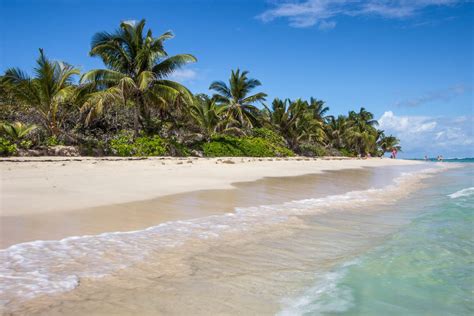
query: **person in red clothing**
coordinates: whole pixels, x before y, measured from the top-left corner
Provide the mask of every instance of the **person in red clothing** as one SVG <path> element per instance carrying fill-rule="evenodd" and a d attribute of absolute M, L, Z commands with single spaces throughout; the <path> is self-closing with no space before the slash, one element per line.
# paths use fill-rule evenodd
<path fill-rule="evenodd" d="M 392 153 L 391 158 L 396 159 L 397 151 L 394 147 L 392 150 Z"/>

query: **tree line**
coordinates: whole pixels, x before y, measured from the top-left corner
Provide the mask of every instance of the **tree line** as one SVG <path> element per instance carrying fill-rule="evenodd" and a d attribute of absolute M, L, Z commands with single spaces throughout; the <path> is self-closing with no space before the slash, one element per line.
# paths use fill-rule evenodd
<path fill-rule="evenodd" d="M 170 31 L 155 37 L 151 29 L 145 30 L 145 20 L 122 22 L 116 32 L 98 32 L 92 37 L 90 56 L 101 58 L 105 68 L 92 70 L 82 74 L 79 69 L 65 62 L 49 59 L 41 48 L 32 77 L 19 68 L 8 68 L 0 78 L 1 133 L 0 138 L 0 154 L 7 155 L 37 153 L 36 149 L 60 145 L 76 146 L 83 155 L 194 155 L 217 156 L 289 156 L 294 154 L 312 156 L 332 155 L 353 156 L 379 156 L 394 149 L 400 150 L 399 140 L 379 129 L 373 114 L 363 108 L 336 117 L 328 114 L 329 109 L 323 101 L 313 98 L 306 100 L 275 99 L 267 103 L 267 93 L 258 92 L 262 82 L 249 77 L 249 71 L 232 70 L 228 81 L 213 81 L 209 87 L 211 94 L 194 94 L 182 84 L 169 79 L 174 72 L 185 65 L 198 61 L 192 54 L 167 55 L 164 42 L 174 37 Z"/>

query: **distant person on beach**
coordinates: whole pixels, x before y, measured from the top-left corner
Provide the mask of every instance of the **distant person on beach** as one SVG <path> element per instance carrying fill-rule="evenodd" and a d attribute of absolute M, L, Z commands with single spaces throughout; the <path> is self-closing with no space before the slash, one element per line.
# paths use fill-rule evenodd
<path fill-rule="evenodd" d="M 396 159 L 397 151 L 394 147 L 392 150 L 391 158 L 393 159 Z"/>
<path fill-rule="evenodd" d="M 426 154 L 424 157 L 425 162 L 426 161 L 428 161 L 428 156 Z"/>

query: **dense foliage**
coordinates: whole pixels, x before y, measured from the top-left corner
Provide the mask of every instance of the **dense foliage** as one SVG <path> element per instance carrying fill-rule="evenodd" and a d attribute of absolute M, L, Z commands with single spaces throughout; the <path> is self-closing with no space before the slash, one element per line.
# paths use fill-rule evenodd
<path fill-rule="evenodd" d="M 209 88 L 213 95 L 199 94 L 194 95 L 183 85 L 169 79 L 173 72 L 188 63 L 197 61 L 193 55 L 185 54 L 169 56 L 164 47 L 165 41 L 174 37 L 170 31 L 155 38 L 151 30 L 145 30 L 145 21 L 123 21 L 115 32 L 99 32 L 92 37 L 90 55 L 102 59 L 105 68 L 88 71 L 81 75 L 79 69 L 64 62 L 49 60 L 41 48 L 32 76 L 17 68 L 7 69 L 0 79 L 0 155 L 28 155 L 33 150 L 61 145 L 74 146 L 84 155 L 151 156 L 171 155 L 176 156 L 200 155 L 207 156 L 290 156 L 295 154 L 310 156 L 338 155 L 351 156 L 379 156 L 394 149 L 400 150 L 399 140 L 377 129 L 378 124 L 373 115 L 364 108 L 337 117 L 328 115 L 329 109 L 323 101 L 313 98 L 306 100 L 275 99 L 267 104 L 267 93 L 253 91 L 262 87 L 261 81 L 249 77 L 249 71 L 232 70 L 228 82 L 214 80 Z"/>

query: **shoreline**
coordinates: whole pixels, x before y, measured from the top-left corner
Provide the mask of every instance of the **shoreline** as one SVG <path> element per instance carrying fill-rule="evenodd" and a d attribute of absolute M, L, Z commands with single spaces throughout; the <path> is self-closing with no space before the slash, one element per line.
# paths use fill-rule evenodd
<path fill-rule="evenodd" d="M 0 159 L 1 195 L 0 199 L 1 211 L 0 217 L 72 211 L 82 209 L 149 200 L 169 195 L 204 190 L 235 188 L 232 183 L 254 181 L 267 177 L 286 177 L 320 173 L 324 171 L 400 165 L 416 165 L 424 162 L 409 160 L 394 160 L 386 158 L 357 159 L 317 158 L 255 158 L 243 157 L 221 158 L 183 158 L 155 157 L 144 159 L 128 158 L 110 159 L 88 157 L 82 158 L 45 157 L 21 159 Z"/>
<path fill-rule="evenodd" d="M 374 235 L 387 234 L 387 229 L 397 223 L 382 221 L 380 228 L 372 223 L 380 218 L 372 214 L 376 205 L 382 207 L 392 205 L 395 201 L 408 195 L 418 188 L 425 172 L 433 172 L 416 163 L 413 167 L 401 167 L 363 168 L 317 174 L 305 182 L 298 176 L 292 183 L 290 178 L 281 178 L 280 182 L 274 183 L 275 178 L 268 178 L 260 182 L 273 182 L 272 186 L 259 185 L 269 201 L 275 196 L 285 195 L 292 202 L 270 205 L 264 201 L 264 197 L 247 183 L 240 183 L 246 190 L 222 190 L 226 192 L 235 191 L 244 198 L 258 200 L 260 206 L 243 207 L 232 213 L 160 224 L 137 231 L 112 232 L 96 235 L 73 236 L 59 240 L 39 241 L 22 244 L 1 251 L 10 262 L 6 268 L 12 276 L 12 281 L 4 286 L 12 289 L 10 299 L 14 299 L 8 308 L 13 312 L 17 308 L 41 311 L 42 306 L 56 306 L 64 301 L 68 309 L 85 312 L 97 309 L 106 314 L 115 311 L 89 305 L 89 296 L 97 287 L 110 294 L 111 301 L 133 298 L 143 307 L 150 291 L 164 300 L 158 302 L 159 310 L 174 307 L 173 298 L 179 293 L 198 305 L 204 298 L 194 291 L 200 287 L 176 287 L 174 292 L 161 292 L 162 284 L 172 284 L 183 277 L 194 284 L 194 271 L 201 271 L 205 275 L 214 275 L 216 266 L 235 266 L 240 272 L 242 259 L 246 262 L 255 255 L 255 264 L 270 273 L 263 280 L 272 280 L 272 269 L 268 270 L 268 262 L 274 262 L 277 267 L 286 267 L 289 258 L 310 256 L 314 260 L 314 249 L 318 249 L 318 260 L 305 268 L 328 266 L 341 258 L 326 241 L 334 240 L 339 250 L 342 242 L 344 253 L 350 253 L 356 249 L 365 249 L 365 241 L 374 242 L 374 236 L 366 240 L 367 231 L 375 230 Z M 278 291 L 266 298 L 274 304 L 261 306 L 250 297 L 242 299 L 239 291 L 231 298 L 243 303 L 253 302 L 255 306 L 273 310 L 277 307 L 275 298 L 282 297 Z M 25 285 L 16 283 L 14 277 L 41 266 L 41 274 L 28 281 Z M 203 288 L 212 287 L 218 297 L 221 282 L 213 283 L 224 276 L 197 278 Z M 242 274 L 242 278 L 235 279 L 231 267 L 226 285 L 246 283 L 253 270 Z M 30 281 L 36 288 L 35 297 L 24 300 L 22 287 L 29 287 Z M 324 198 L 298 191 L 304 187 L 309 188 L 315 183 L 314 193 L 323 188 L 333 193 L 319 192 Z M 119 284 L 128 284 L 133 279 L 133 296 Z M 273 243 L 282 244 L 281 253 L 275 250 Z M 216 251 L 225 253 L 216 257 L 214 262 L 211 255 Z M 296 193 L 306 196 L 302 199 L 287 194 Z M 42 296 L 46 291 L 56 295 Z M 308 233 L 316 234 L 314 238 L 308 238 Z M 299 285 L 304 278 L 295 282 L 295 287 Z M 236 203 L 231 199 L 224 199 L 229 203 Z M 294 238 L 304 238 L 297 243 Z M 236 250 L 248 248 L 249 252 Z M 287 193 L 279 191 L 283 186 Z M 333 192 L 335 187 L 341 192 Z M 299 187 L 294 184 L 302 182 Z M 44 256 L 45 251 L 51 255 Z"/>
<path fill-rule="evenodd" d="M 69 236 L 94 235 L 114 231 L 133 231 L 172 221 L 188 220 L 231 212 L 237 207 L 271 204 L 310 197 L 320 197 L 336 192 L 367 189 L 368 174 L 376 173 L 371 168 L 387 171 L 391 167 L 420 165 L 420 162 L 383 159 L 336 161 L 293 158 L 284 160 L 257 158 L 223 158 L 201 159 L 155 158 L 143 160 L 106 160 L 88 159 L 81 161 L 70 160 L 66 162 L 57 158 L 52 161 L 29 161 L 0 164 L 1 176 L 0 249 L 20 243 L 38 240 L 58 240 Z M 282 195 L 273 195 L 271 199 L 261 200 L 270 191 L 275 190 L 271 183 L 276 184 Z M 370 186 L 378 187 L 388 179 L 370 179 Z M 351 183 L 339 179 L 351 174 Z M 288 195 L 288 191 L 299 192 Z M 286 200 L 281 197 L 290 196 Z"/>

